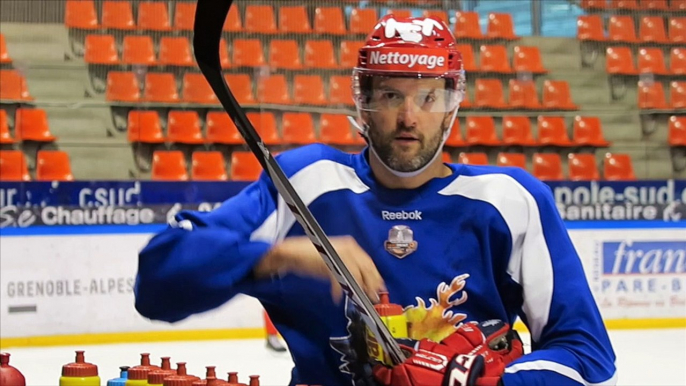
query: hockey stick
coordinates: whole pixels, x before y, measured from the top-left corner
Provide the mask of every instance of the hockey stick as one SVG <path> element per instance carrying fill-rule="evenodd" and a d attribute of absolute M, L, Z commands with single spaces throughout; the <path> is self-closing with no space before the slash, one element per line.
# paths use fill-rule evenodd
<path fill-rule="evenodd" d="M 223 76 L 220 63 L 219 46 L 224 23 L 233 0 L 198 0 L 195 18 L 193 43 L 196 59 L 201 71 L 214 91 L 224 108 L 235 124 L 238 130 L 269 176 L 288 207 L 303 228 L 342 288 L 357 306 L 366 325 L 374 334 L 382 348 L 389 356 L 393 364 L 400 364 L 405 360 L 405 356 L 385 324 L 381 320 L 372 303 L 356 281 L 332 246 L 323 230 L 296 192 L 283 171 L 266 147 L 230 90 Z"/>

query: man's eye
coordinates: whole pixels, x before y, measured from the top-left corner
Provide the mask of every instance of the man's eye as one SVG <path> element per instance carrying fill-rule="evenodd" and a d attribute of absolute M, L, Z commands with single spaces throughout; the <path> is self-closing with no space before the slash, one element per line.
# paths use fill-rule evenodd
<path fill-rule="evenodd" d="M 432 103 L 436 101 L 436 99 L 435 95 L 431 94 L 430 94 L 425 97 L 425 103 Z"/>
<path fill-rule="evenodd" d="M 400 96 L 396 93 L 388 92 L 382 94 L 382 98 L 388 100 L 396 100 L 400 98 Z"/>

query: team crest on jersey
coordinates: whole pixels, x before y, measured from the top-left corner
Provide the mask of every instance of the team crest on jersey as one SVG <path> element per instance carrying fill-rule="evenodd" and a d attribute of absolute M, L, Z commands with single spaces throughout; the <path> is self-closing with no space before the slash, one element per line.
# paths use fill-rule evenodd
<path fill-rule="evenodd" d="M 390 253 L 400 259 L 405 257 L 417 250 L 418 242 L 413 240 L 413 232 L 407 225 L 394 225 L 389 231 L 388 240 L 385 241 L 385 249 Z"/>

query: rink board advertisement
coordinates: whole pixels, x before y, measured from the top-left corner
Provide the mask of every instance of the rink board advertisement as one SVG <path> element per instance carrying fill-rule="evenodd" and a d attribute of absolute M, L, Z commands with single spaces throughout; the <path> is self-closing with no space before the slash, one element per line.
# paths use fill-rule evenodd
<path fill-rule="evenodd" d="M 262 326 L 261 306 L 255 299 L 239 296 L 218 309 L 192 317 L 175 325 L 146 320 L 136 312 L 132 293 L 138 252 L 153 234 L 149 233 L 130 234 L 81 234 L 14 236 L 3 236 L 0 245 L 1 318 L 0 333 L 5 338 L 33 336 L 174 330 L 257 328 Z M 656 229 L 570 230 L 570 235 L 581 257 L 591 287 L 605 320 L 634 319 L 686 318 L 686 227 Z"/>

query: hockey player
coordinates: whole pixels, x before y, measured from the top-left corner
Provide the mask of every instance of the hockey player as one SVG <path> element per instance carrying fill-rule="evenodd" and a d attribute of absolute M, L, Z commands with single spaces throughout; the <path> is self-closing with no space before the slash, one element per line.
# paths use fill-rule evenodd
<path fill-rule="evenodd" d="M 465 78 L 456 42 L 447 25 L 434 18 L 397 18 L 391 15 L 382 18 L 368 38 L 352 76 L 359 123 L 368 146 L 358 154 L 348 154 L 323 145 L 307 146 L 282 153 L 277 159 L 300 196 L 331 239 L 332 244 L 368 296 L 377 301 L 379 292 L 388 291 L 392 303 L 400 304 L 409 323 L 408 337 L 418 342 L 406 348 L 411 357 L 395 367 L 371 362 L 364 349 L 365 335 L 356 312 L 333 279 L 323 261 L 266 175 L 210 213 L 183 211 L 140 252 L 135 292 L 135 308 L 146 318 L 173 322 L 220 306 L 240 292 L 259 298 L 287 343 L 295 364 L 290 384 L 363 385 L 373 377 L 379 384 L 410 385 L 610 385 L 616 382 L 613 349 L 586 280 L 582 265 L 559 215 L 548 187 L 520 168 L 444 164 L 440 156 L 464 94 Z M 522 356 L 521 344 L 509 328 L 519 316 L 531 332 L 532 352 Z"/>

